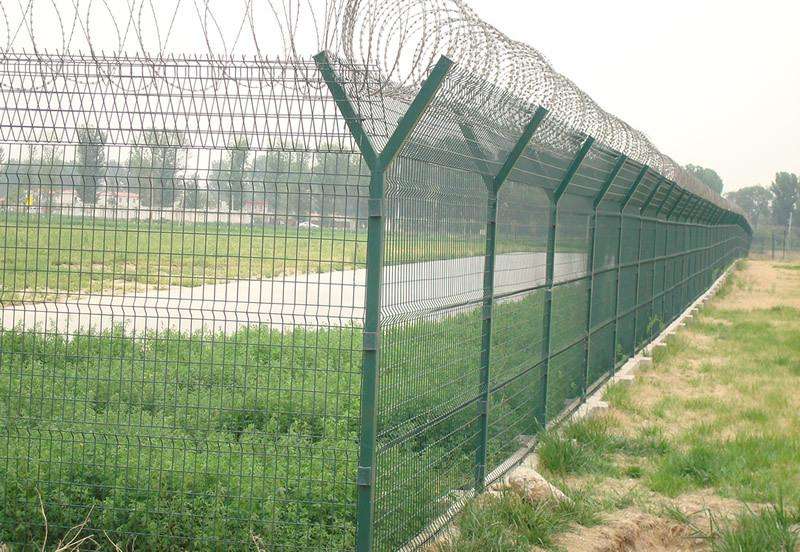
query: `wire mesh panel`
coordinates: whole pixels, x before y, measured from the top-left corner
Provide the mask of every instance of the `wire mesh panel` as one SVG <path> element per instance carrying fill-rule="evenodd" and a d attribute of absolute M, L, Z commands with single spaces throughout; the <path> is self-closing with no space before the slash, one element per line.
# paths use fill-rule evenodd
<path fill-rule="evenodd" d="M 450 507 L 442 497 L 451 490 L 469 488 L 474 480 L 474 461 L 480 427 L 476 399 L 479 394 L 482 335 L 480 306 L 483 295 L 483 281 L 487 194 L 486 185 L 473 160 L 473 156 L 452 112 L 432 108 L 411 136 L 386 177 L 386 228 L 384 283 L 381 317 L 381 374 L 378 395 L 378 453 L 375 514 L 377 549 L 392 549 L 405 543 Z M 444 82 L 440 95 L 453 95 L 459 80 L 451 76 Z"/>
<path fill-rule="evenodd" d="M 639 172 L 635 166 L 627 160 L 623 160 L 618 172 L 610 175 L 605 191 L 595 196 L 596 212 L 594 222 L 594 233 L 592 264 L 593 276 L 589 325 L 589 336 L 587 360 L 587 390 L 591 390 L 613 371 L 616 361 L 615 341 L 617 325 L 618 291 L 620 257 L 620 241 L 622 220 L 620 214 L 621 207 Z"/>
<path fill-rule="evenodd" d="M 656 234 L 658 222 L 653 220 L 641 220 L 641 244 L 639 250 L 639 265 L 637 269 L 637 279 L 635 325 L 635 341 L 637 349 L 645 343 L 655 321 L 652 317 L 651 308 L 653 293 Z"/>
<path fill-rule="evenodd" d="M 0 68 L 0 148 L 4 153 L 0 190 L 4 199 L 0 245 L 2 319 L 0 392 L 2 433 L 0 543 L 39 548 L 72 538 L 91 538 L 101 548 L 184 549 L 239 549 L 254 545 L 277 549 L 351 548 L 355 529 L 355 472 L 357 460 L 368 171 L 313 64 L 211 59 L 135 59 L 4 55 Z"/>
<path fill-rule="evenodd" d="M 708 200 L 545 112 L 441 59 L 419 92 L 389 84 L 377 71 L 318 55 L 315 63 L 254 60 L 5 55 L 0 70 L 0 307 L 1 489 L 0 543 L 35 549 L 72 538 L 102 549 L 390 549 L 418 547 L 432 538 L 468 498 L 496 481 L 534 445 L 539 431 L 557 421 L 698 296 L 750 243 L 745 221 Z"/>
<path fill-rule="evenodd" d="M 519 172 L 511 176 L 521 181 L 512 180 L 503 184 L 498 197 L 497 263 L 495 269 L 494 305 L 492 318 L 488 443 L 487 466 L 491 469 L 500 466 L 517 452 L 530 446 L 539 426 L 537 416 L 544 404 L 542 381 L 543 329 L 545 262 L 549 211 L 547 194 L 533 174 L 523 174 Z M 501 476 L 503 469 L 491 471 L 489 482 Z"/>

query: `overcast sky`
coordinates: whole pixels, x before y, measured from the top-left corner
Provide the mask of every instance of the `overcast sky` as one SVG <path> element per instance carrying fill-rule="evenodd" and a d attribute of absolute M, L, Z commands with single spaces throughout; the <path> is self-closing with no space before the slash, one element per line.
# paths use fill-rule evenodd
<path fill-rule="evenodd" d="M 542 52 L 557 70 L 569 77 L 601 106 L 647 134 L 660 150 L 682 164 L 692 163 L 715 168 L 721 175 L 728 191 L 755 184 L 769 184 L 777 170 L 800 172 L 800 0 L 648 0 L 466 0 L 483 18 L 515 40 L 525 42 Z M 71 30 L 72 48 L 87 49 L 81 34 L 90 36 L 95 50 L 117 49 L 116 29 L 126 34 L 127 46 L 137 43 L 125 16 L 115 21 L 107 17 L 108 6 L 142 6 L 136 16 L 145 30 L 140 34 L 149 47 L 164 41 L 166 50 L 224 52 L 221 40 L 206 41 L 196 28 L 182 29 L 182 23 L 197 18 L 195 12 L 206 0 L 109 0 L 109 4 L 90 0 L 57 0 L 61 18 L 56 19 L 50 0 L 1 1 L 11 22 L 18 21 L 22 9 L 36 25 L 40 48 L 63 49 L 63 36 L 56 24 L 67 25 L 79 21 L 68 12 L 74 8 L 82 17 L 91 12 L 90 29 L 79 24 Z M 245 4 L 258 11 L 257 22 L 262 50 L 276 55 L 280 50 L 280 37 L 270 23 L 268 4 L 262 0 L 210 0 L 229 44 L 239 44 L 247 52 L 247 29 L 241 24 Z M 0 46 L 5 45 L 10 33 L 12 48 L 26 48 L 25 26 L 0 24 Z M 314 26 L 304 22 L 302 31 L 309 34 Z M 313 5 L 322 5 L 323 0 L 310 0 Z"/>
<path fill-rule="evenodd" d="M 714 168 L 722 177 L 728 191 L 755 184 L 768 184 L 778 169 L 800 173 L 800 0 L 673 0 L 669 1 L 605 0 L 542 1 L 530 0 L 468 0 L 479 15 L 515 40 L 526 42 L 543 53 L 558 71 L 569 77 L 606 109 L 646 133 L 657 147 L 680 163 L 693 163 Z"/>

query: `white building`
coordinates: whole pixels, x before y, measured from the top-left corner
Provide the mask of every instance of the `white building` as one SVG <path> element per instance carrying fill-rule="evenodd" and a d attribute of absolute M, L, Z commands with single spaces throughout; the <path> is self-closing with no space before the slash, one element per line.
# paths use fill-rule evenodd
<path fill-rule="evenodd" d="M 97 198 L 96 205 L 99 207 L 129 209 L 138 209 L 140 206 L 140 197 L 138 193 L 119 190 L 111 190 L 105 189 L 97 194 Z"/>

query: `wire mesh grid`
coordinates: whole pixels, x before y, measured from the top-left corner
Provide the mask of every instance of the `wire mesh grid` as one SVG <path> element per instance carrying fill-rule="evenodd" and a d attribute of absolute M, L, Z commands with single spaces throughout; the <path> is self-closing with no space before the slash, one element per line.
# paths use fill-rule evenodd
<path fill-rule="evenodd" d="M 2 543 L 23 545 L 68 539 L 78 530 L 102 547 L 165 549 L 240 548 L 262 543 L 273 549 L 353 547 L 363 309 L 368 171 L 314 64 L 225 59 L 47 58 L 8 54 L 0 65 L 2 176 L 2 384 Z"/>
<path fill-rule="evenodd" d="M 98 548 L 195 549 L 391 549 L 416 547 L 429 540 L 465 499 L 496 481 L 534 445 L 537 433 L 569 412 L 706 288 L 750 243 L 745 220 L 632 160 L 457 67 L 432 75 L 417 96 L 387 86 L 377 71 L 331 57 L 311 62 L 202 58 L 98 58 L 5 54 L 0 74 L 2 257 L 2 438 L 0 543 L 39 548 L 44 538 L 91 537 Z"/>

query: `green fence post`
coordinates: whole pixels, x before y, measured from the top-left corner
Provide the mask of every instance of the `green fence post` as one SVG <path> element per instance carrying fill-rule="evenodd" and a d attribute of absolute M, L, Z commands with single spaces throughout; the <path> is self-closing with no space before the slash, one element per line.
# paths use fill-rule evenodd
<path fill-rule="evenodd" d="M 667 222 L 672 222 L 674 217 L 676 218 L 683 213 L 686 209 L 687 204 L 681 205 L 681 211 L 675 212 L 678 204 L 677 201 L 674 206 L 669 211 L 666 216 Z M 670 321 L 675 318 L 677 314 L 674 309 L 674 305 L 671 305 Z M 670 294 L 674 296 L 674 293 Z"/>
<path fill-rule="evenodd" d="M 617 359 L 617 343 L 619 332 L 619 324 L 620 318 L 619 307 L 620 303 L 619 299 L 621 292 L 622 260 L 622 242 L 624 218 L 624 213 L 629 204 L 649 170 L 648 166 L 644 165 L 638 174 L 627 193 L 620 204 L 619 217 L 619 224 L 617 236 L 617 250 L 616 259 L 617 263 L 616 280 L 616 291 L 613 306 L 613 310 L 615 319 L 614 323 L 613 336 L 614 360 L 612 369 L 612 373 L 615 372 L 618 364 Z"/>
<path fill-rule="evenodd" d="M 698 238 L 697 250 L 694 254 L 696 258 L 696 265 L 693 276 L 694 287 L 692 297 L 693 300 L 700 296 L 705 289 L 706 271 L 706 254 L 707 238 L 705 226 L 700 221 L 701 216 L 705 210 L 707 204 L 701 197 L 696 197 L 696 204 L 687 212 L 685 216 L 694 226 Z"/>
<path fill-rule="evenodd" d="M 384 187 L 386 170 L 392 162 L 434 98 L 452 65 L 449 59 L 441 57 L 404 114 L 380 154 L 376 152 L 371 140 L 344 87 L 340 82 L 326 52 L 319 52 L 314 59 L 348 128 L 353 136 L 371 173 L 369 189 L 366 272 L 365 308 L 363 336 L 359 458 L 356 479 L 357 488 L 356 547 L 359 552 L 369 552 L 373 549 L 376 466 L 377 420 L 377 401 L 379 378 L 381 318 L 381 302 L 384 244 Z"/>
<path fill-rule="evenodd" d="M 699 224 L 694 219 L 698 212 L 702 210 L 704 203 L 703 199 L 691 193 L 691 197 L 686 203 L 686 208 L 682 209 L 679 214 L 684 221 L 697 236 L 701 228 Z M 698 292 L 702 284 L 699 280 L 698 267 L 695 267 L 693 273 L 691 273 L 692 291 L 691 296 L 693 301 L 698 294 Z M 702 256 L 697 253 L 697 246 L 692 248 L 694 251 L 693 255 L 695 259 L 695 264 L 700 264 L 702 261 Z"/>
<path fill-rule="evenodd" d="M 692 238 L 689 225 L 684 221 L 679 221 L 682 228 L 682 254 L 681 289 L 680 304 L 678 312 L 680 312 L 686 307 L 689 290 L 689 284 L 687 280 L 690 268 L 689 261 L 689 251 L 692 246 L 691 242 Z"/>
<path fill-rule="evenodd" d="M 596 249 L 596 241 L 598 209 L 620 172 L 628 158 L 620 153 L 616 162 L 600 190 L 593 199 L 590 223 L 590 239 L 588 247 L 587 269 L 590 275 L 587 293 L 587 314 L 585 327 L 586 337 L 584 363 L 584 381 L 582 399 L 584 402 L 589 384 L 589 375 L 591 348 L 591 332 L 592 311 L 595 275 L 594 261 Z"/>
<path fill-rule="evenodd" d="M 644 222 L 644 213 L 650 206 L 657 192 L 663 183 L 668 181 L 663 177 L 659 177 L 657 182 L 638 211 L 639 220 L 637 260 L 636 268 L 635 291 L 635 295 L 633 315 L 633 344 L 631 356 L 635 355 L 638 348 L 637 338 L 640 301 L 639 292 L 642 261 L 642 238 Z M 670 193 L 674 187 L 674 183 L 671 182 Z M 665 203 L 663 201 L 659 207 Z"/>
<path fill-rule="evenodd" d="M 710 280 L 713 276 L 713 264 L 710 259 L 709 250 L 712 247 L 711 242 L 711 238 L 706 220 L 710 210 L 711 203 L 699 198 L 698 207 L 689 212 L 687 216 L 697 225 L 701 232 L 702 236 L 702 248 L 700 254 L 699 288 L 701 294 L 710 284 Z"/>
<path fill-rule="evenodd" d="M 660 202 L 652 221 L 655 226 L 655 230 L 653 238 L 653 258 L 649 261 L 652 266 L 651 289 L 651 295 L 649 303 L 649 319 L 647 328 L 650 328 L 648 339 L 652 338 L 655 327 L 650 326 L 655 320 L 655 311 L 656 283 L 657 273 L 656 268 L 658 264 L 658 254 L 657 245 L 658 229 L 662 222 L 659 217 L 663 209 L 671 195 L 676 185 L 673 181 L 671 184 L 667 194 L 662 202 Z M 668 220 L 669 216 L 668 214 L 664 216 Z"/>
<path fill-rule="evenodd" d="M 716 244 L 716 241 L 718 234 L 715 227 L 712 222 L 716 217 L 717 212 L 720 208 L 717 206 L 712 204 L 707 216 L 706 224 L 708 229 L 709 241 L 715 243 L 709 250 L 709 264 L 715 265 L 719 264 L 719 260 L 717 256 L 720 248 Z M 713 270 L 707 284 L 711 285 L 713 278 Z M 723 267 L 723 269 L 727 267 Z"/>
<path fill-rule="evenodd" d="M 549 221 L 546 256 L 545 299 L 543 318 L 543 327 L 542 360 L 543 372 L 541 380 L 541 386 L 542 406 L 537 417 L 541 427 L 545 429 L 547 422 L 547 411 L 548 403 L 547 396 L 552 334 L 551 329 L 553 287 L 554 283 L 554 271 L 556 232 L 558 213 L 558 203 L 577 172 L 586 156 L 589 152 L 594 142 L 593 137 L 587 137 L 582 144 L 559 185 L 549 195 L 550 202 L 549 209 Z"/>
<path fill-rule="evenodd" d="M 715 216 L 718 209 L 716 205 L 711 204 L 711 206 L 706 216 L 706 225 L 709 238 L 709 244 L 716 241 L 717 235 L 714 228 L 711 223 L 711 221 Z M 716 245 L 710 246 L 708 253 L 708 264 L 716 266 L 719 263 L 716 257 L 718 248 Z M 713 283 L 714 275 L 713 269 L 710 269 L 707 283 L 709 287 Z"/>
<path fill-rule="evenodd" d="M 720 248 L 716 244 L 718 234 L 715 227 L 711 222 L 716 218 L 717 212 L 720 208 L 717 206 L 712 204 L 706 218 L 706 225 L 708 229 L 709 238 L 709 242 L 713 242 L 714 244 L 709 250 L 709 258 L 708 263 L 715 266 L 719 264 L 719 260 L 717 256 Z M 709 286 L 713 279 L 713 269 L 708 282 Z"/>
<path fill-rule="evenodd" d="M 470 125 L 465 122 L 458 124 L 472 152 L 487 189 L 486 242 L 484 260 L 482 314 L 482 340 L 480 374 L 480 400 L 478 405 L 481 431 L 476 451 L 475 470 L 475 492 L 482 492 L 485 484 L 488 448 L 490 373 L 493 301 L 494 297 L 494 279 L 496 256 L 496 232 L 498 195 L 501 188 L 529 144 L 548 111 L 540 106 L 525 127 L 522 134 L 513 147 L 499 171 L 493 178 L 489 174 L 489 170 L 484 161 L 484 153 L 480 148 L 476 134 Z"/>

